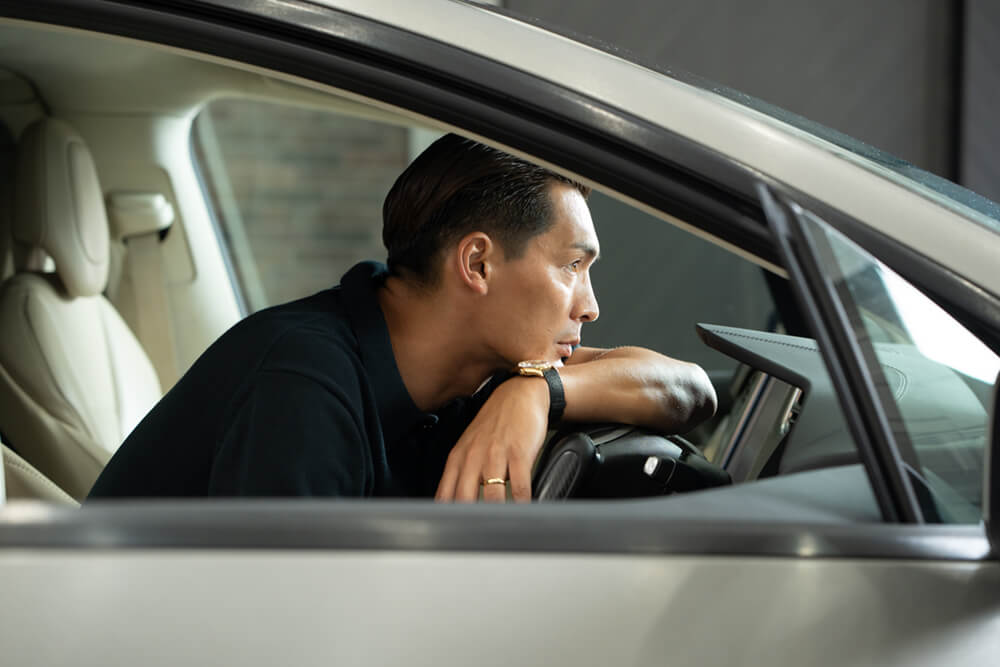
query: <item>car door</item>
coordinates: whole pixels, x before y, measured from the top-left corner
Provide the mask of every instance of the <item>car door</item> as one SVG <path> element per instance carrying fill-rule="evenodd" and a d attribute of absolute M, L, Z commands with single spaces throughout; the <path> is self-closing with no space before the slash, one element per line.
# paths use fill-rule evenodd
<path fill-rule="evenodd" d="M 810 490 L 762 483 L 678 498 L 520 507 L 447 507 L 405 502 L 239 501 L 123 504 L 70 512 L 35 506 L 9 507 L 0 516 L 0 589 L 13 603 L 0 608 L 0 648 L 13 664 L 176 664 L 184 662 L 236 664 L 579 664 L 985 664 L 996 654 L 1000 575 L 981 526 L 921 523 L 902 468 L 908 460 L 882 444 L 867 444 L 864 475 L 881 512 L 866 522 L 796 504 Z M 294 76 L 417 113 L 572 171 L 664 218 L 717 239 L 779 272 L 792 255 L 776 246 L 753 188 L 758 174 L 683 137 L 564 86 L 370 19 L 309 2 L 273 3 L 6 3 L 3 15 L 127 36 Z M 864 386 L 841 385 L 843 405 L 871 404 L 879 396 Z M 842 324 L 813 318 L 816 338 L 845 336 Z M 852 416 L 855 441 L 867 443 L 875 431 Z M 792 275 L 800 295 L 822 294 L 819 285 Z M 835 376 L 847 357 L 826 354 Z"/>

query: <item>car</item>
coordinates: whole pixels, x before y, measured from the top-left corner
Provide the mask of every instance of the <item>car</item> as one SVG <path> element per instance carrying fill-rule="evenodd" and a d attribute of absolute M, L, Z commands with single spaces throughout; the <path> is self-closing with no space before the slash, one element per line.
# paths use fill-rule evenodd
<path fill-rule="evenodd" d="M 997 399 L 1000 341 L 1000 207 L 982 197 L 852 140 L 735 92 L 648 69 L 495 8 L 442 0 L 187 0 L 41 0 L 0 3 L 2 163 L 10 189 L 0 248 L 0 428 L 8 502 L 0 511 L 0 648 L 5 664 L 511 664 L 991 664 L 1000 646 Z M 215 338 L 253 310 L 333 284 L 347 265 L 378 253 L 378 199 L 413 154 L 448 130 L 500 147 L 592 185 L 591 205 L 605 257 L 594 271 L 602 318 L 584 331 L 588 345 L 639 344 L 703 364 L 720 394 L 718 415 L 687 435 L 649 433 L 614 425 L 572 425 L 551 437 L 534 473 L 535 504 L 441 505 L 416 500 L 204 499 L 77 504 L 128 430 Z"/>

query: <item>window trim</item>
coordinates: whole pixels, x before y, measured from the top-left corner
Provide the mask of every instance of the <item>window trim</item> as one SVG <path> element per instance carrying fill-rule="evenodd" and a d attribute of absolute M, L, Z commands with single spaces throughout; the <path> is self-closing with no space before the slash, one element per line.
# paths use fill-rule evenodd
<path fill-rule="evenodd" d="M 804 559 L 902 559 L 971 562 L 987 562 L 992 558 L 983 525 L 947 525 L 816 523 L 705 519 L 680 520 L 674 516 L 659 516 L 648 502 L 629 502 L 637 511 L 622 513 L 620 503 L 577 502 L 522 505 L 441 506 L 431 502 L 342 500 L 331 502 L 288 499 L 248 501 L 217 499 L 212 502 L 171 501 L 89 504 L 79 509 L 13 506 L 0 513 L 0 549 L 63 550 L 67 549 L 112 550 L 184 549 L 189 550 L 257 549 L 262 550 L 374 550 L 404 552 L 483 552 L 671 556 L 682 555 L 764 557 Z"/>
<path fill-rule="evenodd" d="M 807 235 L 794 198 L 776 194 L 763 183 L 758 186 L 762 204 L 765 208 L 772 231 L 779 244 L 791 277 L 791 282 L 825 363 L 852 436 L 857 446 L 884 519 L 888 522 L 922 523 L 923 519 L 912 488 L 896 450 L 892 432 L 887 427 L 887 417 L 877 399 L 876 379 L 872 377 L 858 344 L 851 336 L 852 329 L 836 293 L 829 284 L 816 256 L 816 251 Z"/>
<path fill-rule="evenodd" d="M 249 314 L 249 309 L 245 289 L 235 264 L 230 246 L 226 239 L 226 232 L 220 217 L 219 204 L 211 193 L 209 181 L 217 181 L 216 177 L 206 172 L 210 170 L 209 165 L 204 165 L 198 160 L 196 145 L 197 141 L 195 127 L 198 115 L 192 119 L 191 130 L 189 137 L 189 157 L 191 165 L 200 189 L 224 264 L 231 288 L 235 296 L 241 320 Z M 199 113 L 204 113 L 204 108 Z"/>

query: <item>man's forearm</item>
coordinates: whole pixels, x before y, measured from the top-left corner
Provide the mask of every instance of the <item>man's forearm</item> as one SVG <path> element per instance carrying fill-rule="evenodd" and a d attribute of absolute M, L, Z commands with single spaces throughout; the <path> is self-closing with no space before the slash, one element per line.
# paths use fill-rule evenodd
<path fill-rule="evenodd" d="M 572 356 L 559 371 L 566 397 L 566 408 L 562 419 L 567 421 L 628 423 L 670 433 L 684 433 L 714 414 L 716 407 L 716 393 L 705 372 L 697 365 L 673 359 L 644 348 L 624 347 L 604 351 L 589 349 L 577 350 L 582 361 L 576 362 Z"/>
<path fill-rule="evenodd" d="M 669 433 L 684 433 L 714 413 L 716 402 L 715 392 L 705 373 L 696 365 L 678 361 L 641 348 L 620 348 L 608 351 L 580 347 L 559 371 L 567 400 L 563 418 L 569 421 L 612 422 L 633 424 Z M 531 467 L 544 443 L 549 405 L 549 386 L 538 377 L 513 376 L 495 389 L 451 451 L 435 497 L 442 501 L 471 501 L 476 499 L 481 488 L 485 500 L 502 501 L 504 489 L 497 485 L 483 485 L 486 480 L 507 478 L 514 499 L 527 502 L 531 497 Z"/>

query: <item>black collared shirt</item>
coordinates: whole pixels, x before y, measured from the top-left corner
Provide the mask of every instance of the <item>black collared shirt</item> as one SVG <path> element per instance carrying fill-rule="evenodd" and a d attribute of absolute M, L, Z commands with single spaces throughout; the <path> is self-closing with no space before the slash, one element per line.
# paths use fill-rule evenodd
<path fill-rule="evenodd" d="M 202 496 L 433 496 L 449 449 L 464 430 L 484 396 L 453 402 L 434 415 L 423 413 L 415 406 L 399 374 L 376 292 L 385 279 L 385 266 L 365 261 L 353 267 L 336 287 L 297 301 L 258 312 L 234 326 L 213 344 L 131 433 L 96 481 L 88 498 Z"/>

